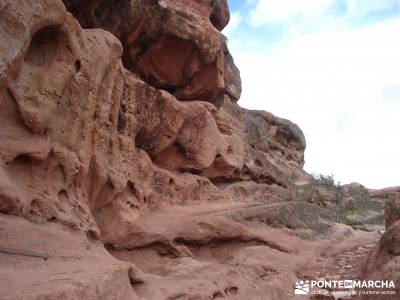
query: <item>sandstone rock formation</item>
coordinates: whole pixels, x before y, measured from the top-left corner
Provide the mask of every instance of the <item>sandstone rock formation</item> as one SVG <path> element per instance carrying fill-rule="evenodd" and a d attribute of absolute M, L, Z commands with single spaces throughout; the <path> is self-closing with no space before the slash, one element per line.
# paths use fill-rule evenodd
<path fill-rule="evenodd" d="M 84 28 L 103 28 L 109 31 L 119 38 L 124 48 L 124 65 L 152 86 L 166 90 L 181 100 L 203 100 L 219 104 L 223 101 L 225 86 L 228 95 L 237 100 L 240 96 L 240 78 L 225 43 L 225 37 L 219 32 L 225 27 L 229 20 L 229 12 L 226 0 L 180 1 L 132 1 L 126 0 L 113 3 L 113 1 L 65 1 L 66 6 L 78 19 Z"/>
<path fill-rule="evenodd" d="M 398 199 L 400 196 L 400 187 L 388 187 L 390 188 L 378 189 L 379 190 L 373 189 L 369 189 L 368 192 L 371 197 L 381 198 L 390 199 Z"/>
<path fill-rule="evenodd" d="M 42 222 L 53 220 L 84 231 L 91 231 L 98 237 L 102 227 L 116 217 L 130 220 L 165 205 L 180 202 L 229 198 L 229 193 L 222 193 L 217 184 L 251 181 L 285 189 L 290 186 L 292 177 L 306 176 L 302 169 L 305 141 L 300 129 L 292 123 L 263 112 L 245 111 L 232 102 L 229 94 L 222 93 L 220 107 L 215 106 L 214 94 L 220 94 L 225 85 L 222 77 L 220 86 L 204 97 L 193 96 L 195 101 L 181 101 L 168 92 L 160 82 L 170 80 L 164 76 L 172 74 L 167 70 L 153 76 L 160 85 L 150 80 L 147 84 L 135 75 L 143 73 L 139 67 L 130 67 L 135 73 L 125 70 L 120 59 L 122 53 L 132 52 L 123 38 L 124 51 L 118 39 L 102 29 L 82 29 L 74 17 L 67 12 L 59 1 L 34 1 L 31 6 L 22 1 L 3 1 L 2 31 L 10 38 L 9 45 L 14 51 L 3 51 L 2 62 L 1 163 L 1 192 L 2 196 L 1 211 Z M 184 14 L 193 14 L 199 2 L 188 7 L 179 1 L 137 1 L 137 5 L 145 4 L 144 10 L 159 9 L 169 16 L 171 24 L 164 20 L 161 33 L 160 21 L 151 14 L 147 17 L 157 23 L 153 26 L 147 25 L 144 29 L 157 31 L 161 40 L 171 37 L 173 32 L 185 35 L 186 44 L 195 42 L 193 35 L 210 41 L 197 41 L 199 45 L 195 52 L 201 54 L 200 61 L 207 59 L 224 62 L 224 38 L 213 25 L 221 29 L 228 19 L 226 3 L 213 2 L 212 11 L 208 2 L 201 4 L 210 19 L 204 20 L 204 15 L 198 15 L 193 22 L 186 18 L 186 25 L 195 26 L 197 21 L 202 24 L 194 28 L 176 27 Z M 182 58 L 180 50 L 170 49 L 168 45 L 180 47 L 180 42 L 170 41 L 158 51 L 151 47 L 141 52 L 140 59 L 145 60 L 156 50 L 169 58 Z M 114 24 L 111 16 L 104 18 L 117 27 L 112 30 L 104 25 L 118 36 L 133 35 L 134 24 Z M 90 20 L 88 3 L 67 2 L 67 7 L 80 7 L 79 11 Z M 173 62 L 166 65 L 162 60 L 154 63 L 156 67 L 176 68 L 181 64 Z M 135 14 L 138 10 L 116 9 L 110 12 Z M 173 71 L 182 76 L 185 72 L 179 68 Z M 227 74 L 234 71 L 235 67 L 227 67 Z M 223 77 L 225 73 L 222 66 L 218 72 Z M 102 25 L 101 20 L 94 19 L 93 23 Z M 138 32 L 138 36 L 143 39 L 146 33 Z M 169 83 L 178 89 L 179 82 Z M 215 59 L 210 51 L 220 54 Z M 153 48 L 157 49 L 161 41 L 157 41 Z M 136 45 L 141 44 L 133 40 L 129 45 Z M 229 56 L 226 63 L 234 64 Z M 98 9 L 106 7 L 107 0 Z M 96 3 L 90 1 L 93 10 Z M 114 16 L 123 19 L 123 15 Z"/>
<path fill-rule="evenodd" d="M 392 280 L 395 282 L 396 290 L 396 294 L 385 297 L 385 299 L 398 299 L 400 291 L 400 277 L 399 275 L 400 265 L 400 198 L 399 187 L 390 188 L 370 191 L 370 194 L 376 197 L 379 196 L 388 199 L 385 206 L 385 210 L 386 230 L 377 244 L 374 248 L 369 257 L 364 269 L 364 278 L 368 280 Z M 374 299 L 373 296 L 363 296 L 359 299 Z"/>
<path fill-rule="evenodd" d="M 0 288 L 1 299 L 250 299 L 293 299 L 293 282 L 307 274 L 308 262 L 325 253 L 330 243 L 317 244 L 288 235 L 302 231 L 320 238 L 329 235 L 351 246 L 360 239 L 345 239 L 351 227 L 343 225 L 340 213 L 334 215 L 325 207 L 321 189 L 317 200 L 296 186 L 295 182 L 309 182 L 310 176 L 303 171 L 305 143 L 304 135 L 297 125 L 266 112 L 245 110 L 236 104 L 241 94 L 240 76 L 221 31 L 230 19 L 226 0 L 123 0 L 119 1 L 105 0 L 0 0 L 0 282 L 6 282 Z M 369 242 L 376 237 L 369 232 L 361 240 Z M 270 227 L 285 227 L 285 232 Z M 313 267 L 324 263 L 320 259 Z"/>
<path fill-rule="evenodd" d="M 302 170 L 305 141 L 303 134 L 296 125 L 265 112 L 247 111 L 235 104 L 241 92 L 240 77 L 220 30 L 228 23 L 229 15 L 226 1 L 68 1 L 49 0 L 19 1 L 3 0 L 1 4 L 1 71 L 0 190 L 0 211 L 5 222 L 1 232 L 11 233 L 10 222 L 15 222 L 15 230 L 26 230 L 47 244 L 46 234 L 59 237 L 41 249 L 31 249 L 29 240 L 14 245 L 10 238 L 3 238 L 2 253 L 6 262 L 9 256 L 43 252 L 50 262 L 57 257 L 67 265 L 69 255 L 57 253 L 58 239 L 71 239 L 68 235 L 50 232 L 59 228 L 85 233 L 100 260 L 106 254 L 98 248 L 102 244 L 117 257 L 121 256 L 118 251 L 148 251 L 161 257 L 194 257 L 192 248 L 210 244 L 229 243 L 267 247 L 287 253 L 283 248 L 244 230 L 228 220 L 182 221 L 168 225 L 171 231 L 165 232 L 163 217 L 145 217 L 159 214 L 182 215 L 214 210 L 224 206 L 245 204 L 253 200 L 251 190 L 258 184 L 264 192 L 278 196 L 291 188 L 293 179 L 307 176 Z M 82 292 L 89 298 L 110 298 L 107 283 L 102 286 L 87 274 L 91 287 Z M 51 290 L 51 297 L 57 297 L 59 292 L 75 299 L 79 290 L 62 284 Z M 110 267 L 104 262 L 104 272 L 109 272 L 111 283 L 121 274 L 107 269 L 120 265 L 109 256 Z M 222 276 L 221 290 L 215 293 L 238 294 L 238 286 L 222 288 L 226 283 Z M 126 289 L 127 277 L 111 286 L 124 285 L 115 295 L 122 295 Z M 152 282 L 163 282 L 152 271 L 143 266 Z M 32 298 L 44 296 L 42 289 L 30 290 Z M 200 263 L 192 258 L 189 262 L 188 273 Z M 70 254 L 78 259 L 90 263 L 85 254 Z M 13 219 L 6 214 L 29 220 L 32 224 Z M 50 275 L 44 274 L 36 279 L 44 283 Z M 217 274 L 231 271 L 215 267 Z M 186 232 L 174 231 L 185 225 Z M 67 274 L 74 272 L 72 267 L 64 270 Z M 251 287 L 241 284 L 241 292 Z M 12 297 L 26 296 L 7 292 Z M 20 283 L 10 281 L 10 287 Z M 40 264 L 32 267 L 42 270 Z"/>

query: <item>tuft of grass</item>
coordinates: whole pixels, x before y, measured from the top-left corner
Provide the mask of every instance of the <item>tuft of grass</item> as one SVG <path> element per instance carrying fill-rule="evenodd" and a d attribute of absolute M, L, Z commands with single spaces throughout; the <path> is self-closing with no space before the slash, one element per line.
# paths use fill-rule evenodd
<path fill-rule="evenodd" d="M 333 175 L 332 174 L 328 175 L 318 174 L 312 174 L 313 178 L 313 184 L 329 188 L 330 189 L 339 189 L 340 187 L 340 181 L 336 182 Z"/>
<path fill-rule="evenodd" d="M 360 209 L 356 207 L 355 207 L 348 209 L 347 212 L 348 215 L 358 214 L 360 213 Z"/>

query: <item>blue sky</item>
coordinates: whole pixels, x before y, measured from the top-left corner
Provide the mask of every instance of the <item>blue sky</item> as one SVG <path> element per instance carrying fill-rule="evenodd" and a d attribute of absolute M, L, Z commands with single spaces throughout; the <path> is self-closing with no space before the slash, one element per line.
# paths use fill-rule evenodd
<path fill-rule="evenodd" d="M 359 182 L 371 188 L 400 185 L 400 0 L 229 0 L 232 20 L 223 32 L 228 38 L 228 45 L 241 72 L 243 91 L 239 104 L 247 108 L 266 110 L 297 123 L 303 130 L 307 139 L 306 162 L 305 169 L 311 173 L 333 174 L 341 183 Z"/>

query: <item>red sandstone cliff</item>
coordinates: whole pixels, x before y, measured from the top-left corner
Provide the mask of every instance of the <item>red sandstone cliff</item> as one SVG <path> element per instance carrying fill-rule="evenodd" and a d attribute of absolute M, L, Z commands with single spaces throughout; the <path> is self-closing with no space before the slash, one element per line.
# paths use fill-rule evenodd
<path fill-rule="evenodd" d="M 319 218 L 325 211 L 309 199 L 299 202 L 299 196 L 310 191 L 298 191 L 295 183 L 310 179 L 303 170 L 305 143 L 304 135 L 295 124 L 266 112 L 245 110 L 236 104 L 241 92 L 240 76 L 221 31 L 230 19 L 226 0 L 120 0 L 64 0 L 0 0 L 0 122 L 0 267 L 0 299 L 293 299 L 292 283 L 306 272 L 308 262 L 315 254 L 315 245 L 274 229 L 268 230 L 242 225 L 253 221 L 319 233 L 322 227 L 342 236 L 345 229 Z M 241 224 L 233 220 L 243 217 Z"/>

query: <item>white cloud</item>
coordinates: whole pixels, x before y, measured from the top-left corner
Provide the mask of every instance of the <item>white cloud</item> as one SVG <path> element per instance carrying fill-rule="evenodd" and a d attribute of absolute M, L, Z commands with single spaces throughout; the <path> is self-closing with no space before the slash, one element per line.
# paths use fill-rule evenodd
<path fill-rule="evenodd" d="M 251 24 L 256 26 L 264 24 L 268 22 L 285 21 L 293 17 L 298 15 L 303 16 L 312 16 L 319 15 L 335 2 L 335 0 L 259 0 L 255 8 L 250 15 L 251 19 L 250 20 Z"/>
<path fill-rule="evenodd" d="M 250 25 L 259 26 L 271 22 L 286 22 L 295 20 L 298 23 L 306 22 L 315 18 L 320 18 L 336 16 L 338 18 L 362 17 L 372 12 L 385 11 L 392 9 L 400 9 L 400 0 L 349 0 L 345 1 L 335 0 L 258 0 L 254 8 L 250 13 Z M 333 11 L 331 9 L 336 6 L 344 6 L 344 11 L 338 15 Z"/>
<path fill-rule="evenodd" d="M 400 184 L 400 123 L 399 119 L 400 107 L 400 41 L 397 36 L 400 29 L 400 18 L 359 28 L 344 28 L 316 33 L 290 35 L 267 50 L 260 52 L 246 51 L 231 44 L 231 51 L 240 70 L 243 83 L 243 92 L 240 102 L 242 106 L 254 109 L 263 109 L 296 122 L 303 130 L 307 139 L 306 162 L 306 171 L 327 174 L 333 173 L 338 180 L 345 182 L 357 181 L 374 188 Z"/>
<path fill-rule="evenodd" d="M 366 15 L 372 12 L 381 11 L 387 10 L 390 9 L 400 8 L 400 0 L 347 0 L 347 14 L 350 16 L 361 16 Z"/>
<path fill-rule="evenodd" d="M 238 12 L 231 12 L 230 17 L 230 19 L 228 25 L 224 28 L 223 33 L 224 34 L 227 36 L 232 35 L 237 29 L 240 25 L 243 19 L 243 16 Z"/>

